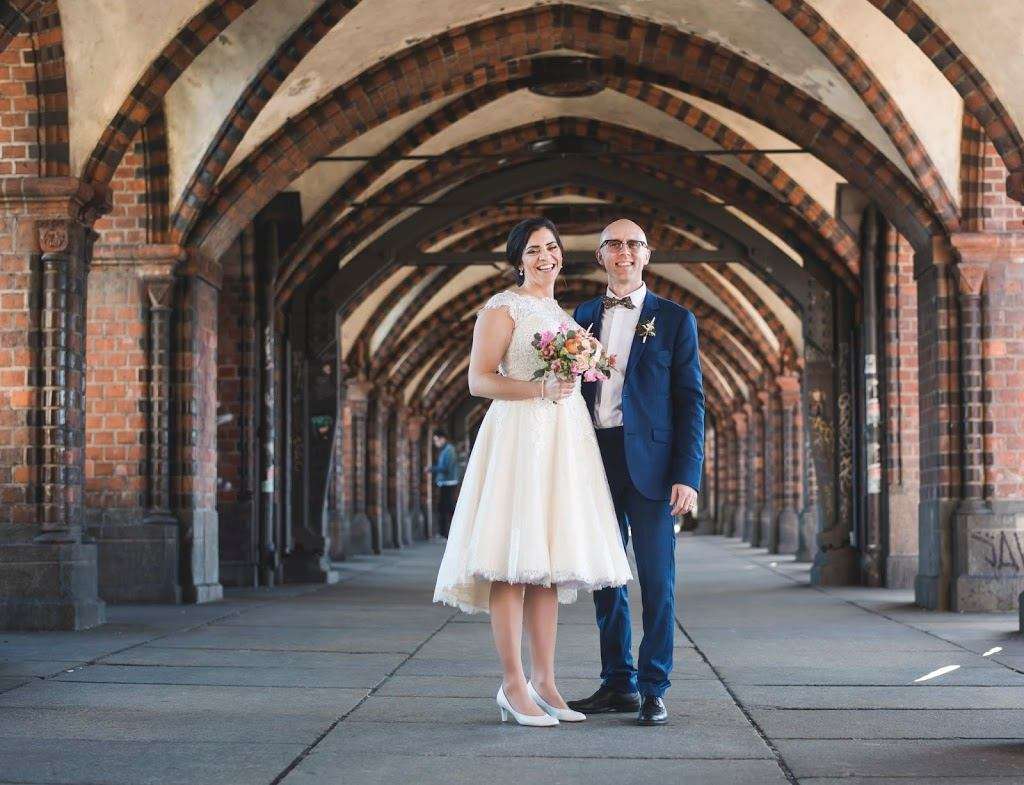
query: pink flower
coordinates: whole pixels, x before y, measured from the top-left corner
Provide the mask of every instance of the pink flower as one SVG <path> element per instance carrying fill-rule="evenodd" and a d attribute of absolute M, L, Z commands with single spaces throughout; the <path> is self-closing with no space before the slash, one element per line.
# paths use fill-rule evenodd
<path fill-rule="evenodd" d="M 545 348 L 554 341 L 555 335 L 550 331 L 544 331 L 540 336 L 540 348 Z"/>
<path fill-rule="evenodd" d="M 588 382 L 594 382 L 603 379 L 603 376 L 599 372 L 594 369 L 588 369 L 583 375 L 583 379 Z"/>

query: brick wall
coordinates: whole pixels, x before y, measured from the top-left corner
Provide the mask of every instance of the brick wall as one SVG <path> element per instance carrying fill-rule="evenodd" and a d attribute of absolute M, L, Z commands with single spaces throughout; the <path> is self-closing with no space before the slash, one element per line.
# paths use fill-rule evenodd
<path fill-rule="evenodd" d="M 33 353 L 31 349 L 30 333 L 38 328 L 37 310 L 29 295 L 33 277 L 32 257 L 18 250 L 16 240 L 19 222 L 12 216 L 0 214 L 0 539 L 5 538 L 7 524 L 28 524 L 35 521 L 35 508 L 26 492 L 31 479 L 28 454 L 33 444 L 32 415 L 38 400 L 36 389 L 32 383 Z"/>
<path fill-rule="evenodd" d="M 982 362 L 984 385 L 983 397 L 985 416 L 983 431 L 986 488 L 985 497 L 999 501 L 1024 501 L 1024 263 L 1011 262 L 994 265 L 990 268 L 985 286 L 982 331 Z"/>
<path fill-rule="evenodd" d="M 0 177 L 15 176 L 38 176 L 40 155 L 38 126 L 39 122 L 39 105 L 35 74 L 35 54 L 30 35 L 24 34 L 15 37 L 8 48 L 0 53 Z"/>
<path fill-rule="evenodd" d="M 908 241 L 890 227 L 887 236 L 882 285 L 883 309 L 882 344 L 883 358 L 881 404 L 883 408 L 883 463 L 884 477 L 883 500 L 887 522 L 888 558 L 885 570 L 886 585 L 891 588 L 910 588 L 916 575 L 919 546 L 918 513 L 920 486 L 920 446 L 918 334 L 918 296 L 914 276 L 914 252 Z"/>
<path fill-rule="evenodd" d="M 121 520 L 142 510 L 146 503 L 146 465 L 147 335 L 146 307 L 140 283 L 133 269 L 114 266 L 93 266 L 88 279 L 85 406 L 86 426 L 85 501 L 88 521 L 98 521 L 115 517 Z"/>

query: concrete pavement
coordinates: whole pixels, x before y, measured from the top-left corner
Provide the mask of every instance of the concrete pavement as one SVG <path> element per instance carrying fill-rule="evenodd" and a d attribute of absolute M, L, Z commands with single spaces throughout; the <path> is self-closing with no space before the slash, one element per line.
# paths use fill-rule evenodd
<path fill-rule="evenodd" d="M 203 606 L 118 606 L 110 609 L 110 624 L 81 633 L 0 633 L 0 783 L 227 785 L 416 782 L 556 785 L 581 782 L 754 784 L 1021 783 L 1024 779 L 1024 652 L 1015 615 L 932 614 L 912 607 L 910 593 L 856 588 L 820 590 L 807 586 L 807 567 L 719 537 L 684 537 L 678 550 L 680 595 L 675 674 L 667 700 L 672 722 L 664 728 L 639 728 L 622 714 L 544 730 L 500 724 L 493 698 L 500 677 L 486 616 L 469 617 L 429 603 L 441 546 L 432 544 L 343 564 L 344 581 L 336 586 L 228 591 L 225 601 Z M 582 696 L 594 689 L 599 666 L 592 603 L 586 598 L 562 610 L 558 654 L 560 685 L 566 697 Z M 960 668 L 924 682 L 914 680 L 951 664 Z"/>

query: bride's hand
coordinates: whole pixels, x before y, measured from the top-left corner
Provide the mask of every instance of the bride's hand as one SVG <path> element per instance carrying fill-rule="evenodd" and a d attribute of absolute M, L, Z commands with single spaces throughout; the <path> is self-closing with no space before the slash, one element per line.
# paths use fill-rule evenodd
<path fill-rule="evenodd" d="M 553 401 L 563 400 L 571 395 L 575 386 L 575 381 L 564 381 L 555 376 L 548 376 L 543 380 L 541 397 Z"/>

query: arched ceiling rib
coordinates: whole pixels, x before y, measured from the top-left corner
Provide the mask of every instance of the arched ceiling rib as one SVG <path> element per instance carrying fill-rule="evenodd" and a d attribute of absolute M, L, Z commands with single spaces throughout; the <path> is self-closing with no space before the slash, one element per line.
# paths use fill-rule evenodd
<path fill-rule="evenodd" d="M 264 141 L 288 117 L 298 113 L 370 64 L 419 39 L 499 13 L 555 3 L 515 2 L 504 0 L 471 0 L 454 4 L 436 0 L 419 0 L 400 14 L 382 14 L 373 2 L 364 2 L 350 13 L 343 24 L 331 31 L 289 77 L 248 133 L 228 164 L 228 171 Z M 649 0 L 643 7 L 641 15 L 659 24 L 676 27 L 742 53 L 830 106 L 897 164 L 905 166 L 894 146 L 856 94 L 825 57 L 804 36 L 770 6 L 742 0 Z M 621 14 L 623 4 L 614 0 L 591 0 L 577 5 Z"/>

